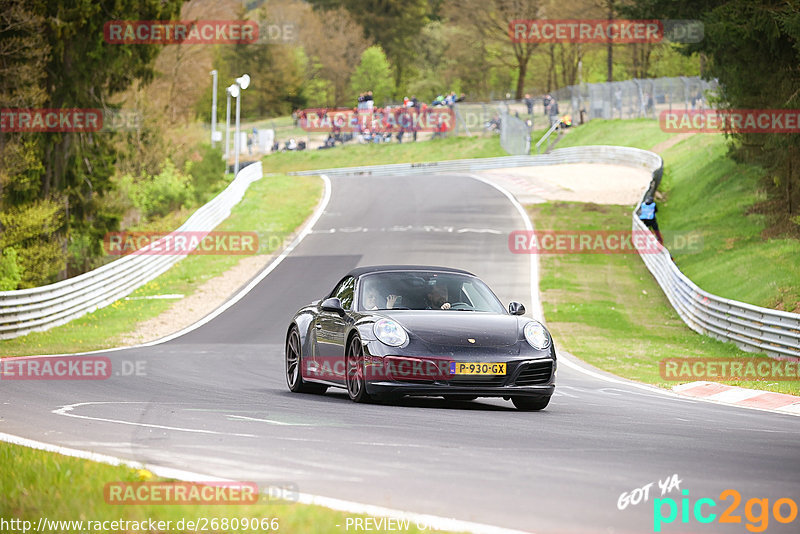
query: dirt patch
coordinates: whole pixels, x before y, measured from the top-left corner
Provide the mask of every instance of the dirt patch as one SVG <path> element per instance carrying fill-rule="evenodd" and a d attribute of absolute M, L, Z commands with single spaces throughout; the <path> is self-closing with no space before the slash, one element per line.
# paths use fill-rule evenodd
<path fill-rule="evenodd" d="M 605 206 L 603 206 L 593 203 L 589 202 L 581 205 L 582 211 L 598 212 L 606 214 L 611 213 L 612 210 Z"/>
<path fill-rule="evenodd" d="M 633 205 L 638 202 L 644 190 L 650 183 L 652 176 L 647 170 L 623 165 L 595 164 L 563 164 L 559 165 L 521 167 L 487 170 L 480 174 L 508 190 L 521 202 L 525 204 L 547 201 L 591 202 L 597 204 Z"/>
<path fill-rule="evenodd" d="M 661 153 L 665 151 L 673 146 L 686 139 L 696 134 L 692 133 L 680 133 L 654 146 L 650 149 L 652 152 Z"/>

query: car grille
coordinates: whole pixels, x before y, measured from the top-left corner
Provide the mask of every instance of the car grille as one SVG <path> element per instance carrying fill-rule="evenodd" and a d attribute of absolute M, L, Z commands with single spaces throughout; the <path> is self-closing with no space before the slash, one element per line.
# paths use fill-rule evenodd
<path fill-rule="evenodd" d="M 479 378 L 474 377 L 462 378 L 455 378 L 450 380 L 449 383 L 452 386 L 474 387 L 497 386 L 502 386 L 507 378 L 506 376 L 487 376 Z"/>
<path fill-rule="evenodd" d="M 544 360 L 526 364 L 516 377 L 515 385 L 522 386 L 545 384 L 549 382 L 552 375 L 553 367 L 553 360 Z"/>

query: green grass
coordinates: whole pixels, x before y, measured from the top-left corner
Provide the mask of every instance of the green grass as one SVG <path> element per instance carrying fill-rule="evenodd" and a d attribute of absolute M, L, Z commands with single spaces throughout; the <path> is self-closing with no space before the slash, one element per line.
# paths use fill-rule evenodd
<path fill-rule="evenodd" d="M 742 351 L 731 343 L 725 343 L 695 333 L 684 324 L 637 254 L 545 254 L 540 257 L 541 265 L 540 287 L 545 316 L 558 346 L 596 367 L 627 378 L 670 388 L 679 382 L 663 380 L 659 373 L 659 361 L 665 358 L 734 358 L 751 361 L 771 360 Z M 538 230 L 630 230 L 630 207 L 558 202 L 527 206 L 528 211 Z M 756 389 L 795 394 L 800 393 L 800 381 L 731 381 L 723 383 Z M 680 262 L 685 258 L 677 253 L 674 258 Z"/>
<path fill-rule="evenodd" d="M 263 494 L 257 504 L 231 505 L 119 505 L 106 503 L 104 496 L 104 485 L 110 482 L 166 481 L 168 479 L 150 478 L 151 473 L 124 466 L 112 466 L 0 442 L 0 517 L 6 520 L 19 519 L 30 521 L 34 530 L 40 518 L 52 520 L 115 521 L 119 520 L 136 521 L 172 521 L 172 529 L 148 529 L 127 530 L 123 532 L 178 532 L 175 528 L 179 520 L 194 520 L 198 518 L 219 519 L 247 518 L 268 519 L 277 518 L 278 532 L 340 533 L 345 529 L 346 519 L 367 516 L 335 511 L 320 506 L 299 504 L 289 501 L 271 500 Z M 230 529 L 191 530 L 185 528 L 179 532 L 236 532 Z M 421 532 L 411 520 L 408 532 L 416 533 Z M 58 532 L 82 532 L 73 528 L 61 528 Z M 247 532 L 267 532 L 267 530 L 247 530 Z"/>
<path fill-rule="evenodd" d="M 489 137 L 453 137 L 427 141 L 384 144 L 362 144 L 350 143 L 326 150 L 310 150 L 298 152 L 281 152 L 265 156 L 262 160 L 265 172 L 284 172 L 342 167 L 389 164 L 396 163 L 441 161 L 445 160 L 504 156 L 508 154 L 500 147 L 499 136 Z"/>
<path fill-rule="evenodd" d="M 723 136 L 716 134 L 696 134 L 663 151 L 665 171 L 660 190 L 664 197 L 659 203 L 658 220 L 662 231 L 697 232 L 703 236 L 702 250 L 696 254 L 676 256 L 677 266 L 701 288 L 714 294 L 760 306 L 798 312 L 800 308 L 800 242 L 793 238 L 765 236 L 766 219 L 764 215 L 747 213 L 752 206 L 766 198 L 763 187 L 759 185 L 765 172 L 756 166 L 737 163 L 726 156 L 727 144 Z M 649 149 L 675 135 L 662 132 L 657 121 L 642 119 L 627 121 L 614 120 L 610 121 L 596 120 L 577 128 L 559 142 L 558 147 L 598 144 L 609 144 Z"/>
<path fill-rule="evenodd" d="M 762 168 L 737 163 L 726 157 L 727 148 L 721 136 L 696 135 L 665 151 L 666 170 L 661 189 L 665 196 L 658 213 L 660 226 L 678 231 L 697 231 L 703 235 L 702 252 L 678 259 L 678 265 L 687 276 L 705 290 L 721 296 L 762 306 L 800 312 L 800 240 L 783 237 L 764 237 L 766 215 L 747 213 L 755 203 L 766 198 L 759 182 L 763 175 Z"/>
<path fill-rule="evenodd" d="M 296 229 L 311 213 L 321 194 L 322 185 L 318 178 L 277 175 L 266 177 L 252 184 L 243 199 L 232 211 L 231 215 L 214 230 L 221 231 L 250 231 L 259 234 L 259 254 L 268 254 L 280 246 L 284 238 Z M 136 324 L 156 316 L 171 306 L 175 300 L 119 300 L 111 305 L 74 320 L 67 324 L 44 332 L 36 332 L 13 339 L 0 341 L 0 356 L 10 356 L 62 353 L 102 349 L 118 345 L 121 336 L 134 330 Z M 176 264 L 168 271 L 135 291 L 131 297 L 178 293 L 188 295 L 205 282 L 233 267 L 245 256 L 235 255 L 190 255 Z"/>
<path fill-rule="evenodd" d="M 554 148 L 561 148 L 586 145 L 604 145 L 627 146 L 648 150 L 660 143 L 676 135 L 672 133 L 665 133 L 660 129 L 658 121 L 648 119 L 616 120 L 605 120 L 595 119 L 583 125 L 568 129 L 566 133 Z"/>

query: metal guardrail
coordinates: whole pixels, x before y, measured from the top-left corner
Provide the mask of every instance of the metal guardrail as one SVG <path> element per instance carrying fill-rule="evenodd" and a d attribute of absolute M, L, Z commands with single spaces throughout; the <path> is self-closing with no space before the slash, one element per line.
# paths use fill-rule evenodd
<path fill-rule="evenodd" d="M 646 242 L 634 240 L 635 245 L 640 245 L 638 249 L 649 251 L 639 255 L 664 292 L 673 307 L 685 323 L 696 332 L 724 341 L 731 341 L 744 350 L 752 352 L 762 352 L 777 358 L 800 358 L 800 314 L 765 308 L 717 296 L 701 289 L 677 268 L 668 250 L 660 244 L 639 218 L 635 208 L 632 217 L 632 230 L 641 232 L 646 238 Z M 642 200 L 654 197 L 664 169 L 661 165 L 653 170 L 653 179 L 643 195 Z"/>
<path fill-rule="evenodd" d="M 657 243 L 656 238 L 648 233 L 652 242 L 641 245 L 651 251 L 657 247 L 658 253 L 640 253 L 641 258 L 683 321 L 696 332 L 725 341 L 731 341 L 744 350 L 754 352 L 762 352 L 775 357 L 800 357 L 800 314 L 764 308 L 716 296 L 701 289 L 683 274 L 672 260 L 669 251 Z M 305 171 L 290 173 L 297 175 L 325 174 L 330 176 L 343 175 L 368 175 L 419 174 L 435 172 L 471 172 L 485 169 L 577 163 L 606 163 L 644 168 L 652 173 L 652 179 L 642 198 L 653 198 L 663 176 L 663 160 L 655 153 L 634 148 L 607 146 L 586 146 L 557 149 L 549 154 L 445 161 L 425 163 L 411 163 Z M 632 229 L 642 231 L 647 230 L 634 211 L 632 218 Z"/>
<path fill-rule="evenodd" d="M 540 146 L 547 141 L 547 140 L 552 134 L 555 130 L 559 128 L 561 124 L 561 120 L 557 119 L 535 145 L 535 151 L 538 155 L 540 152 Z"/>
<path fill-rule="evenodd" d="M 106 306 L 127 295 L 166 271 L 186 255 L 164 255 L 132 254 L 78 276 L 48 285 L 29 289 L 0 292 L 0 339 L 9 339 L 35 331 L 44 331 Z M 260 161 L 242 169 L 228 187 L 213 199 L 198 209 L 177 231 L 209 232 L 230 215 L 231 210 L 242 198 L 249 185 L 263 176 L 262 166 Z"/>
<path fill-rule="evenodd" d="M 503 156 L 499 157 L 440 161 L 436 162 L 406 163 L 353 167 L 346 167 L 290 172 L 289 175 L 313 175 L 324 174 L 328 176 L 338 176 L 349 175 L 360 176 L 365 175 L 380 176 L 400 174 L 422 174 L 434 172 L 471 172 L 481 170 L 526 166 L 542 166 L 573 163 L 597 163 L 620 164 L 649 169 L 656 164 L 660 165 L 660 157 L 653 153 L 634 148 L 606 146 L 587 146 L 557 149 L 548 154 L 534 155 Z"/>

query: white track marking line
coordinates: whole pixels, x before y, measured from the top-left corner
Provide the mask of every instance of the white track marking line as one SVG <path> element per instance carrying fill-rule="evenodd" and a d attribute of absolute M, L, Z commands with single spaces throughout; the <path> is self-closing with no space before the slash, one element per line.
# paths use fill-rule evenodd
<path fill-rule="evenodd" d="M 316 426 L 311 424 L 297 423 L 289 423 L 275 420 L 256 418 L 244 416 L 230 415 L 225 415 L 230 419 L 258 422 L 263 422 L 276 425 L 287 426 Z"/>
<path fill-rule="evenodd" d="M 539 290 L 539 264 L 537 255 L 530 254 L 530 278 L 531 304 L 531 313 L 535 319 L 544 324 L 544 318 L 542 305 Z M 518 212 L 522 218 L 526 231 L 533 231 L 534 227 L 525 209 L 520 203 L 509 191 L 487 179 L 474 174 L 466 174 L 464 175 L 484 183 L 494 188 L 505 196 Z"/>
<path fill-rule="evenodd" d="M 146 423 L 141 423 L 122 420 L 104 418 L 81 415 L 70 413 L 74 408 L 91 405 L 120 404 L 134 404 L 139 402 L 116 402 L 111 401 L 107 402 L 88 402 L 65 405 L 57 409 L 51 411 L 53 414 L 82 419 L 98 421 L 135 426 L 194 433 L 218 435 L 227 435 L 241 437 L 259 437 L 252 434 L 240 434 L 199 429 L 194 429 Z"/>
<path fill-rule="evenodd" d="M 177 332 L 156 340 L 128 347 L 116 347 L 83 352 L 28 356 L 30 358 L 41 358 L 57 356 L 78 356 L 127 350 L 158 345 L 186 334 L 206 324 L 234 305 L 245 296 L 280 264 L 301 242 L 307 235 L 311 233 L 312 229 L 326 209 L 331 197 L 331 181 L 326 175 L 320 175 L 324 185 L 323 196 L 311 217 L 307 222 L 302 230 L 288 246 L 263 270 L 246 286 L 219 307 L 198 321 Z"/>
<path fill-rule="evenodd" d="M 631 381 L 611 377 L 586 369 L 561 353 L 558 353 L 558 362 L 581 373 L 603 381 L 620 384 L 654 393 L 659 395 L 681 400 L 703 401 L 716 403 L 712 400 L 692 397 L 688 398 L 683 395 L 645 384 L 636 383 Z M 539 293 L 539 264 L 537 255 L 531 253 L 530 272 L 530 280 L 532 301 L 536 307 L 533 312 L 534 318 L 545 324 L 542 305 Z M 505 195 L 523 218 L 526 230 L 533 231 L 533 225 L 525 209 L 515 197 L 507 190 L 501 186 L 483 177 L 473 174 L 465 173 L 464 175 L 490 185 Z M 754 410 L 791 415 L 800 415 L 800 408 L 795 412 L 784 409 L 780 410 L 765 408 L 761 408 L 716 402 L 718 404 Z"/>
<path fill-rule="evenodd" d="M 427 514 L 421 514 L 395 509 L 303 493 L 296 493 L 298 503 L 310 505 L 315 505 L 344 512 L 412 521 L 417 523 L 426 530 L 446 530 L 484 534 L 532 534 L 528 532 L 490 525 Z M 167 467 L 121 459 L 116 457 L 49 444 L 0 432 L 0 441 L 115 466 L 123 465 L 135 469 L 147 469 L 157 476 L 184 481 L 203 482 L 236 482 L 231 479 L 223 478 Z"/>

